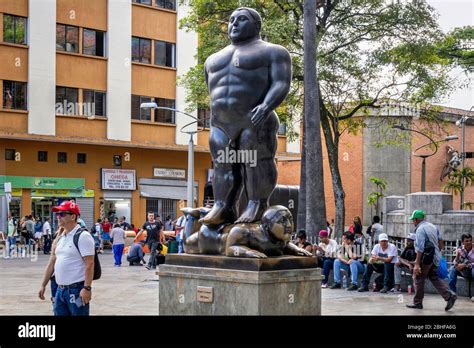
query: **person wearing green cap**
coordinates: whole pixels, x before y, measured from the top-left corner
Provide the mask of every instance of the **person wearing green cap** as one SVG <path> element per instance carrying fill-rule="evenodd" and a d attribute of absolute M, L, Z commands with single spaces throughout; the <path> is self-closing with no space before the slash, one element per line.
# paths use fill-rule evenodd
<path fill-rule="evenodd" d="M 457 297 L 454 293 L 450 292 L 447 285 L 438 277 L 437 272 L 441 256 L 440 250 L 441 240 L 439 231 L 437 227 L 425 220 L 425 212 L 422 210 L 416 210 L 411 214 L 410 219 L 415 226 L 415 245 L 416 257 L 413 274 L 415 293 L 413 304 L 407 304 L 407 308 L 423 309 L 424 287 L 426 279 L 429 279 L 440 294 L 447 302 L 445 309 L 447 311 L 453 307 Z"/>

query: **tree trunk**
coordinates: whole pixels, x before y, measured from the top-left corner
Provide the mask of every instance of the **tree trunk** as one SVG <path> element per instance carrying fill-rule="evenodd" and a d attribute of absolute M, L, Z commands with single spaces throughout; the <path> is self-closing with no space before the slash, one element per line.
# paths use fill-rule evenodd
<path fill-rule="evenodd" d="M 302 152 L 300 174 L 300 185 L 298 199 L 297 225 L 297 229 L 306 229 L 306 149 L 305 151 L 306 145 L 306 137 L 307 139 L 306 127 L 303 121 L 302 148 Z"/>
<path fill-rule="evenodd" d="M 305 164 L 306 180 L 306 228 L 307 234 L 312 234 L 314 239 L 317 235 L 319 230 L 326 228 L 326 211 L 325 202 L 323 169 L 321 135 L 320 131 L 321 121 L 319 98 L 320 100 L 317 76 L 316 59 L 317 55 L 316 38 L 316 1 L 312 0 L 304 0 L 304 124 L 306 127 L 306 160 Z"/>
<path fill-rule="evenodd" d="M 330 121 L 328 113 L 323 104 L 321 104 L 321 120 L 323 132 L 325 136 L 325 141 L 328 154 L 328 160 L 331 173 L 336 212 L 334 234 L 336 238 L 341 238 L 344 231 L 345 221 L 345 196 L 338 164 L 338 153 L 339 137 L 335 135 L 333 137 L 333 132 L 331 129 Z"/>

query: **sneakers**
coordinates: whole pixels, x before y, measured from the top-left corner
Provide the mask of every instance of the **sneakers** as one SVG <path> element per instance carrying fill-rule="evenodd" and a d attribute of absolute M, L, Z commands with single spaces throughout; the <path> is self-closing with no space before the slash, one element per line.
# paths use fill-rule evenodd
<path fill-rule="evenodd" d="M 361 286 L 358 290 L 358 292 L 368 292 L 369 290 L 368 286 Z"/>
<path fill-rule="evenodd" d="M 331 289 L 341 289 L 341 283 L 337 283 L 333 284 L 330 288 Z"/>
<path fill-rule="evenodd" d="M 457 296 L 455 294 L 451 294 L 450 298 L 448 299 L 447 304 L 445 308 L 445 311 L 447 311 L 451 309 L 454 305 L 457 299 Z"/>
<path fill-rule="evenodd" d="M 401 293 L 401 288 L 393 288 L 389 291 L 392 293 Z"/>
<path fill-rule="evenodd" d="M 152 269 L 151 268 L 149 265 L 145 265 L 145 268 L 148 270 Z"/>
<path fill-rule="evenodd" d="M 321 283 L 321 288 L 328 288 L 328 284 L 327 283 L 323 283 L 322 285 Z"/>
<path fill-rule="evenodd" d="M 353 291 L 358 290 L 358 288 L 356 284 L 351 284 L 347 289 L 347 291 Z"/>
<path fill-rule="evenodd" d="M 423 306 L 420 302 L 420 304 L 407 304 L 406 306 L 407 308 L 416 309 L 423 309 Z"/>
<path fill-rule="evenodd" d="M 389 289 L 385 287 L 381 289 L 380 292 L 381 293 L 386 293 L 390 290 Z"/>

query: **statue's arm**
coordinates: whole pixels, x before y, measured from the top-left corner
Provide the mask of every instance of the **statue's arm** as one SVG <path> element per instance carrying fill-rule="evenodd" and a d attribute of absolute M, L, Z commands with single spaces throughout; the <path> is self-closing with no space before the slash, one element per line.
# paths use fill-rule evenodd
<path fill-rule="evenodd" d="M 302 248 L 301 248 L 290 242 L 285 246 L 285 254 L 303 256 L 312 256 L 312 253 Z"/>
<path fill-rule="evenodd" d="M 270 60 L 270 80 L 271 82 L 270 87 L 262 103 L 254 108 L 252 111 L 253 112 L 252 121 L 255 125 L 259 125 L 265 120 L 269 113 L 275 109 L 281 104 L 288 94 L 291 86 L 292 73 L 291 58 L 287 50 L 282 47 L 275 46 L 270 48 L 269 58 Z"/>

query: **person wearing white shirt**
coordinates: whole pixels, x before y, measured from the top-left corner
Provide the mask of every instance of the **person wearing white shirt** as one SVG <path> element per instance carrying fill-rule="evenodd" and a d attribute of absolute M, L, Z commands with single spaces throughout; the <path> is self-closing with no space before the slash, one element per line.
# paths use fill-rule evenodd
<path fill-rule="evenodd" d="M 330 272 L 333 268 L 334 263 L 337 253 L 338 246 L 336 241 L 329 238 L 329 234 L 327 230 L 321 230 L 319 233 L 320 242 L 318 246 L 314 246 L 314 250 L 316 250 L 316 254 L 318 258 L 318 266 L 322 266 L 323 270 L 324 279 L 323 279 L 321 287 L 326 289 L 328 285 L 329 276 Z"/>
<path fill-rule="evenodd" d="M 51 227 L 49 221 L 49 217 L 46 218 L 42 228 L 43 245 L 43 250 L 44 254 L 48 254 L 50 253 L 51 245 Z"/>
<path fill-rule="evenodd" d="M 374 246 L 365 271 L 363 276 L 362 285 L 358 290 L 360 292 L 369 291 L 368 286 L 371 276 L 374 271 L 378 273 L 383 273 L 384 277 L 383 289 L 379 292 L 384 293 L 390 291 L 394 284 L 394 267 L 398 259 L 398 251 L 395 245 L 388 242 L 388 238 L 387 234 L 383 233 L 378 236 L 379 243 Z"/>
<path fill-rule="evenodd" d="M 56 282 L 58 286 L 54 300 L 53 309 L 55 316 L 88 316 L 92 294 L 92 284 L 94 273 L 94 266 L 95 244 L 93 238 L 88 231 L 82 230 L 77 221 L 80 214 L 80 210 L 77 204 L 71 201 L 65 201 L 59 206 L 53 207 L 52 211 L 55 212 L 58 219 L 58 226 L 64 230 L 56 241 L 49 260 L 38 295 L 41 300 L 45 300 L 44 294 L 46 286 L 54 273 Z M 76 234 L 78 234 L 77 244 L 73 241 Z"/>

